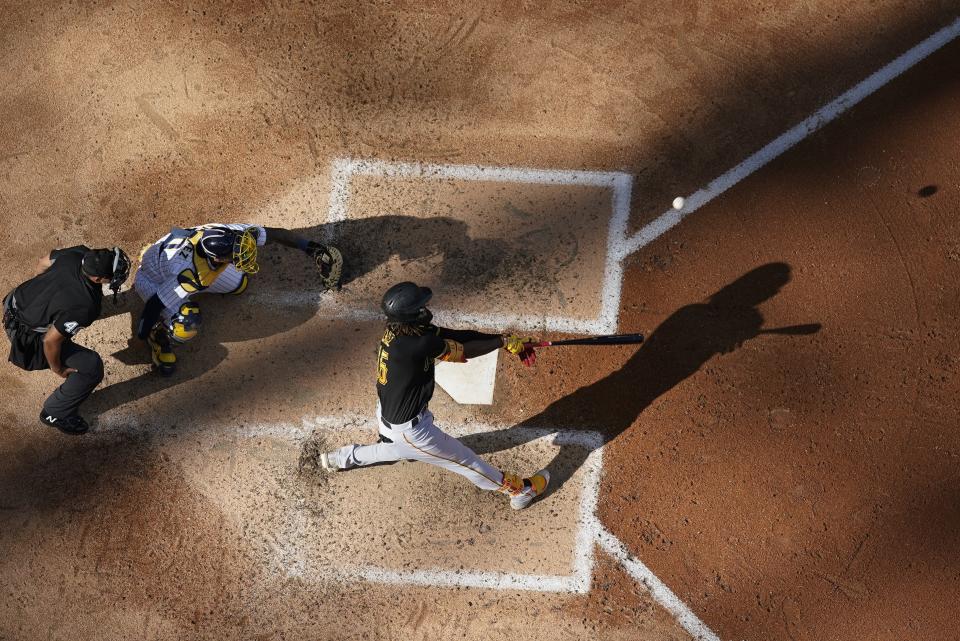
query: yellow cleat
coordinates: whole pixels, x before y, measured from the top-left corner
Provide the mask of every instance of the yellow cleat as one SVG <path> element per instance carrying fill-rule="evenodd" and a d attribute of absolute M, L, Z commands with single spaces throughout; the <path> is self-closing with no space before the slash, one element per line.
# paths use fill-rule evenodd
<path fill-rule="evenodd" d="M 537 497 L 544 493 L 549 483 L 550 473 L 545 469 L 539 471 L 525 481 L 529 481 L 530 485 L 525 487 L 522 491 L 511 497 L 511 507 L 516 510 L 524 509 Z"/>

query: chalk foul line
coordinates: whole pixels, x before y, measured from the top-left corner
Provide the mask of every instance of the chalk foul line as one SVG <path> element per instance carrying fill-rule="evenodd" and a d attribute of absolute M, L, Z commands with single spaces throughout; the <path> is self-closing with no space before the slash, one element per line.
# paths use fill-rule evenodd
<path fill-rule="evenodd" d="M 682 209 L 678 210 L 671 209 L 646 225 L 625 243 L 623 258 L 651 243 L 691 214 L 769 163 L 917 64 L 955 39 L 960 33 L 960 17 L 954 23 L 940 30 L 816 111 L 807 118 L 778 137 L 737 165 L 688 197 Z"/>

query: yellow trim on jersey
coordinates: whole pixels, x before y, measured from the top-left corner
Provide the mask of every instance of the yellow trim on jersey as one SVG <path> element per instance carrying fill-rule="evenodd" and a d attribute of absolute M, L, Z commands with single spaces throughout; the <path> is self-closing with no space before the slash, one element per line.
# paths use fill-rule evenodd
<path fill-rule="evenodd" d="M 194 277 L 199 286 L 197 290 L 205 289 L 211 286 L 214 282 L 230 263 L 224 263 L 218 264 L 215 268 L 211 268 L 208 260 L 200 255 L 197 245 L 202 237 L 204 231 L 200 230 L 188 240 L 194 247 L 193 257 L 194 273 Z"/>
<path fill-rule="evenodd" d="M 459 342 L 449 339 L 444 339 L 446 346 L 445 351 L 438 358 L 438 360 L 457 363 L 463 363 L 467 360 L 464 355 L 464 346 Z"/>
<path fill-rule="evenodd" d="M 235 289 L 228 294 L 233 295 L 238 295 L 243 293 L 247 287 L 249 282 L 249 278 L 245 273 L 242 276 L 240 285 Z"/>

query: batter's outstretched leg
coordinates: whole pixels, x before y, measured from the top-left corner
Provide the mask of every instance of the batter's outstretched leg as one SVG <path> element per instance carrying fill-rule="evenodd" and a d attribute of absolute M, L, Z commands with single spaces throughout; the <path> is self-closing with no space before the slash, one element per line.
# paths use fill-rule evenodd
<path fill-rule="evenodd" d="M 549 473 L 544 469 L 525 479 L 516 474 L 506 473 L 483 460 L 471 449 L 436 426 L 431 411 L 425 410 L 418 418 L 403 425 L 391 425 L 383 422 L 382 417 L 378 416 L 379 430 L 382 442 L 370 445 L 360 445 L 352 444 L 321 455 L 321 466 L 328 471 L 340 471 L 354 468 L 403 460 L 419 461 L 445 469 L 465 477 L 480 489 L 499 492 L 511 496 L 511 506 L 515 509 L 525 508 L 538 496 L 543 494 L 549 482 Z"/>

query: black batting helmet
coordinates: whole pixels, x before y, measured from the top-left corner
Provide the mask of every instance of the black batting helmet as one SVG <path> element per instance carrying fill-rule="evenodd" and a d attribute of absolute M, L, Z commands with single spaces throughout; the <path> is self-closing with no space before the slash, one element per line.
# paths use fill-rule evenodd
<path fill-rule="evenodd" d="M 426 287 L 421 287 L 412 282 L 406 281 L 393 286 L 383 295 L 381 307 L 389 322 L 413 322 L 420 321 L 429 322 L 430 314 L 425 308 L 432 296 L 432 291 Z"/>

